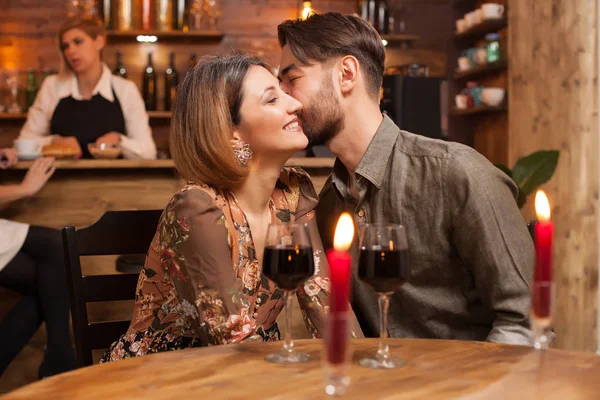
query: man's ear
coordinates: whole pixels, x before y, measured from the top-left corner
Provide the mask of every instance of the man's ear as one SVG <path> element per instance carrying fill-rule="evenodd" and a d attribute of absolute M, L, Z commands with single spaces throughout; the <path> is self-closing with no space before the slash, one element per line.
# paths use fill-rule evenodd
<path fill-rule="evenodd" d="M 355 86 L 358 80 L 359 68 L 359 63 L 357 59 L 353 56 L 348 55 L 342 58 L 339 65 L 341 78 L 340 83 L 340 89 L 342 92 L 342 94 L 346 94 L 352 90 Z"/>

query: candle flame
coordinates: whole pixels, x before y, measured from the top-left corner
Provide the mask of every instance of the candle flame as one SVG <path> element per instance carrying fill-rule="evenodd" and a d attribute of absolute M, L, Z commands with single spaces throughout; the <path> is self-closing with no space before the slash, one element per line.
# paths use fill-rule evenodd
<path fill-rule="evenodd" d="M 314 12 L 314 9 L 313 11 L 311 1 L 303 1 L 301 16 L 301 19 L 304 20 L 308 19 Z"/>
<path fill-rule="evenodd" d="M 354 234 L 354 226 L 352 216 L 348 213 L 342 213 L 338 221 L 335 232 L 334 239 L 334 246 L 335 250 L 340 251 L 347 251 L 350 247 L 352 243 Z"/>
<path fill-rule="evenodd" d="M 549 221 L 551 216 L 550 206 L 548 199 L 546 195 L 541 189 L 536 192 L 535 203 L 535 207 L 537 219 L 541 221 Z"/>

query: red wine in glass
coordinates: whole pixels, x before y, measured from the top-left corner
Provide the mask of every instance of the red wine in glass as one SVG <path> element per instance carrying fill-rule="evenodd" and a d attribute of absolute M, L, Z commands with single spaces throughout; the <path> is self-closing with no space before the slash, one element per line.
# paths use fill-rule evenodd
<path fill-rule="evenodd" d="M 380 246 L 373 246 L 368 248 L 363 248 L 360 253 L 358 273 L 359 278 L 370 286 L 376 293 L 390 293 L 395 291 L 410 279 L 410 270 L 408 249 L 399 250 Z"/>
<path fill-rule="evenodd" d="M 276 245 L 265 247 L 263 258 L 263 274 L 273 281 L 281 290 L 295 290 L 308 279 L 313 275 L 315 271 L 312 247 L 300 245 L 293 246 L 289 245 Z"/>
<path fill-rule="evenodd" d="M 284 224 L 270 224 L 268 228 L 263 257 L 262 273 L 271 280 L 284 292 L 285 312 L 285 323 L 286 327 L 281 352 L 266 355 L 265 360 L 276 363 L 294 363 L 305 362 L 311 359 L 309 355 L 295 350 L 291 334 L 291 320 L 292 299 L 291 294 L 301 285 L 315 273 L 314 259 L 309 231 L 306 224 L 288 223 Z"/>
<path fill-rule="evenodd" d="M 358 277 L 375 291 L 379 296 L 380 326 L 380 335 L 379 348 L 375 356 L 370 358 L 364 358 L 359 361 L 360 365 L 368 368 L 387 369 L 400 367 L 406 364 L 404 360 L 392 358 L 386 341 L 387 337 L 387 314 L 389 307 L 389 295 L 400 287 L 410 279 L 409 247 L 405 228 L 397 224 L 365 224 L 361 238 L 361 247 L 358 271 Z"/>

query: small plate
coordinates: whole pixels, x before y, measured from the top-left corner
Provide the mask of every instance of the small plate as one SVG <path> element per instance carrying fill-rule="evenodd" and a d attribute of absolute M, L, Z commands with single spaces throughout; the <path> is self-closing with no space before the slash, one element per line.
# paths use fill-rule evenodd
<path fill-rule="evenodd" d="M 19 160 L 26 161 L 32 161 L 42 156 L 42 154 L 40 153 L 35 153 L 33 154 L 18 154 L 18 156 Z"/>

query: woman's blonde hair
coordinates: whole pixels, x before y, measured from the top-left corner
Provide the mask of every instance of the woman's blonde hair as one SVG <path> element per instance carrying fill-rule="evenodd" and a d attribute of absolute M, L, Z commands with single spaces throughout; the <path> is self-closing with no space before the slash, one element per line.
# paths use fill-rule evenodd
<path fill-rule="evenodd" d="M 240 109 L 243 99 L 243 81 L 251 66 L 266 66 L 261 60 L 247 55 L 236 54 L 225 56 L 207 56 L 202 58 L 192 66 L 178 87 L 173 107 L 170 137 L 170 152 L 179 173 L 188 181 L 207 184 L 211 186 L 230 188 L 240 183 L 247 176 L 248 170 L 240 164 L 234 152 L 230 142 L 233 130 L 241 121 Z"/>
<path fill-rule="evenodd" d="M 87 35 L 94 39 L 100 36 L 106 37 L 106 31 L 101 21 L 96 18 L 85 16 L 77 16 L 69 19 L 63 23 L 59 30 L 58 34 L 59 48 L 65 65 L 68 70 L 73 70 L 65 58 L 62 48 L 62 40 L 65 33 L 73 29 L 80 29 Z M 100 55 L 102 59 L 102 54 L 100 54 Z"/>

